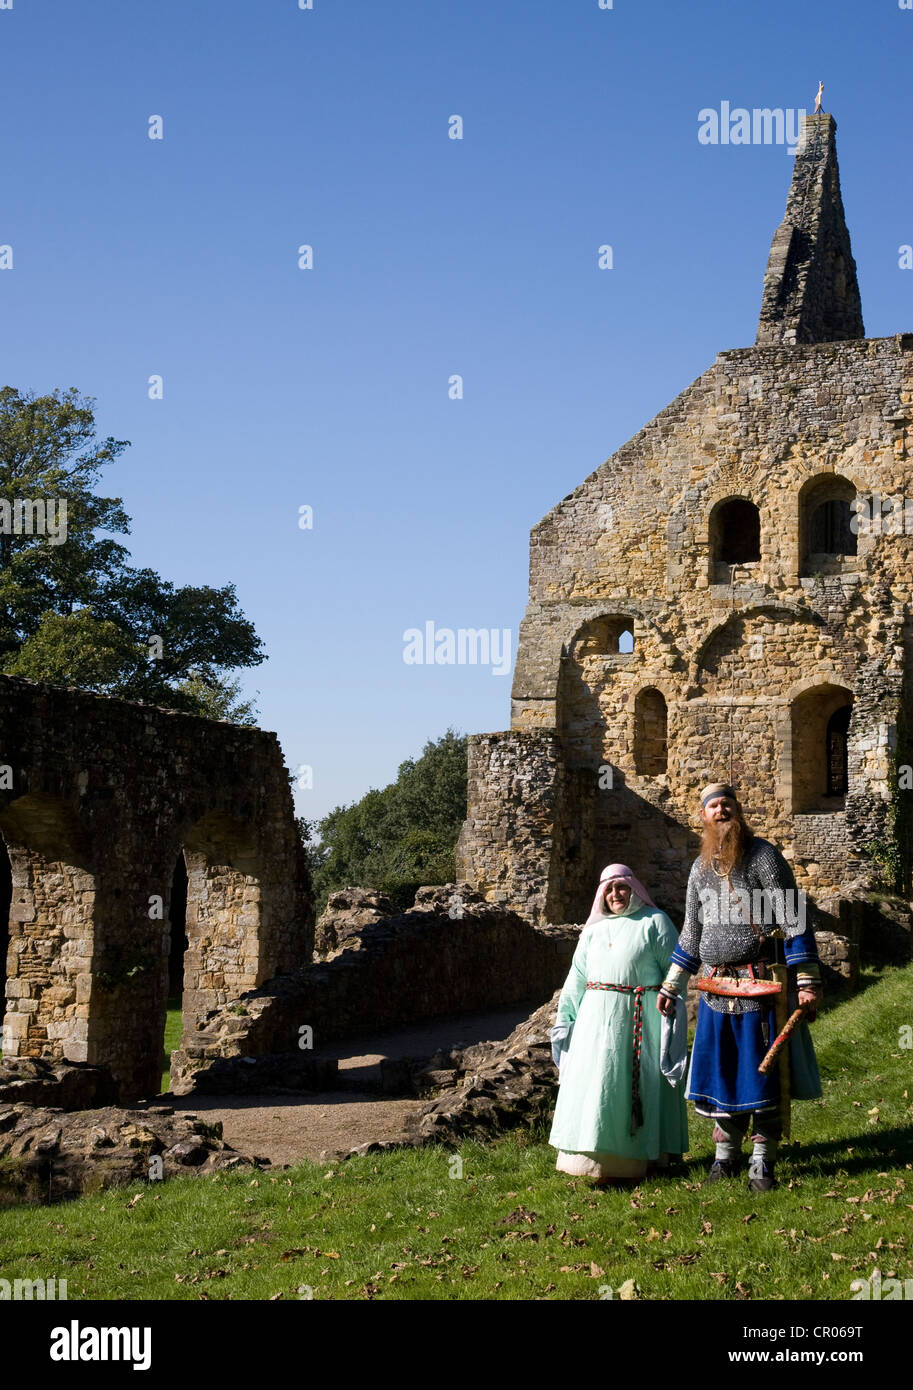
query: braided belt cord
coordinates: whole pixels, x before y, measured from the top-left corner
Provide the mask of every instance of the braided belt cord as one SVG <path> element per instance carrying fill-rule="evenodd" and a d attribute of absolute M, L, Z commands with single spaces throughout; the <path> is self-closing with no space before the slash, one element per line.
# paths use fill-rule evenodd
<path fill-rule="evenodd" d="M 642 1041 L 643 999 L 644 991 L 659 991 L 660 985 L 632 986 L 596 981 L 586 983 L 586 989 L 596 989 L 629 994 L 634 994 L 632 1080 L 632 1104 L 630 1133 L 632 1137 L 644 1123 L 642 1102 L 640 1091 L 640 1076 Z"/>

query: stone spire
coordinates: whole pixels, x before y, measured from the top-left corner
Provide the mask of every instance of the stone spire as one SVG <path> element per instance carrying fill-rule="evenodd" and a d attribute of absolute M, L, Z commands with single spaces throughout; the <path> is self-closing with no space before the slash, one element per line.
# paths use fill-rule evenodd
<path fill-rule="evenodd" d="M 784 219 L 775 234 L 765 275 L 757 345 L 810 344 L 865 337 L 857 277 L 841 195 L 835 138 L 836 122 L 830 114 L 822 113 L 804 117 Z"/>

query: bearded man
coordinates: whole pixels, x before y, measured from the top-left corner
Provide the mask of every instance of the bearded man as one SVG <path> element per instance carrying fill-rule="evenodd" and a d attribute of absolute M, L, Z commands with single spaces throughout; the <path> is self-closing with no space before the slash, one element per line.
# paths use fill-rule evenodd
<path fill-rule="evenodd" d="M 684 925 L 656 1004 L 662 1013 L 671 1013 L 690 976 L 699 973 L 713 991 L 720 976 L 727 992 L 701 992 L 687 1093 L 698 1114 L 714 1119 L 715 1158 L 707 1180 L 715 1182 L 738 1173 L 742 1143 L 750 1127 L 753 1149 L 748 1172 L 748 1190 L 759 1193 L 775 1187 L 774 1163 L 783 1123 L 781 1100 L 819 1098 L 821 1086 L 811 1037 L 804 1019 L 788 1042 L 790 1091 L 781 1090 L 779 1068 L 762 1075 L 757 1069 L 776 1036 L 773 994 L 754 992 L 753 980 L 771 980 L 770 968 L 777 958 L 788 966 L 787 1000 L 805 1007 L 806 1018 L 813 1019 L 821 991 L 818 954 L 811 922 L 806 924 L 805 895 L 798 893 L 791 868 L 775 846 L 751 832 L 733 787 L 717 782 L 701 792 L 702 847 L 689 875 Z"/>

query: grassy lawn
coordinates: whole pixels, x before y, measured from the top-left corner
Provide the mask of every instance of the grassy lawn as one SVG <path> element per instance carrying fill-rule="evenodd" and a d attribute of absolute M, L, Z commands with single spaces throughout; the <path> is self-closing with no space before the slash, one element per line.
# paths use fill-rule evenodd
<path fill-rule="evenodd" d="M 182 1027 L 181 998 L 168 999 L 163 1049 L 161 1092 L 169 1091 L 170 1085 L 170 1057 L 172 1052 L 180 1046 Z"/>
<path fill-rule="evenodd" d="M 109 1191 L 60 1206 L 5 1210 L 0 1237 L 0 1278 L 67 1278 L 70 1298 L 227 1299 L 364 1299 L 595 1299 L 633 1279 L 644 1299 L 850 1299 L 850 1282 L 880 1268 L 883 1277 L 913 1277 L 913 1051 L 901 1048 L 899 1029 L 913 1021 L 913 966 L 871 977 L 863 993 L 828 1011 L 813 1027 L 826 1097 L 793 1106 L 793 1130 L 799 1143 L 785 1147 L 778 1169 L 782 1187 L 769 1194 L 750 1196 L 741 1180 L 701 1187 L 711 1152 L 710 1125 L 690 1114 L 692 1154 L 683 1173 L 627 1191 L 594 1192 L 587 1181 L 558 1174 L 544 1133 L 526 1133 L 487 1147 L 467 1143 L 457 1156 L 443 1149 L 393 1151 L 330 1166 L 306 1164 L 273 1175 L 229 1174 Z"/>

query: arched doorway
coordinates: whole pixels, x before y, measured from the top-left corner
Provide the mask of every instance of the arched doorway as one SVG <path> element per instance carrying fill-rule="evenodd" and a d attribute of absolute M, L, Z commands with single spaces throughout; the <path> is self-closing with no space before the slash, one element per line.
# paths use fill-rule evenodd
<path fill-rule="evenodd" d="M 169 921 L 168 934 L 169 951 L 167 1000 L 162 1053 L 162 1070 L 161 1091 L 170 1089 L 170 1054 L 180 1046 L 182 1030 L 182 1002 L 186 951 L 188 943 L 186 928 L 187 888 L 188 881 L 183 851 L 176 858 L 172 876 L 168 917 Z"/>
<path fill-rule="evenodd" d="M 844 811 L 848 788 L 849 752 L 849 733 L 852 714 L 852 692 L 846 688 L 822 683 L 797 695 L 791 706 L 792 768 L 792 808 L 795 815 Z"/>
<path fill-rule="evenodd" d="M 168 945 L 168 996 L 161 1020 L 159 1037 L 163 1040 L 163 1057 L 170 1063 L 170 1055 L 186 1032 L 195 1031 L 200 1017 L 262 983 L 260 971 L 262 918 L 260 865 L 251 831 L 242 821 L 226 813 L 212 812 L 200 818 L 187 832 L 173 868 L 169 906 Z"/>

